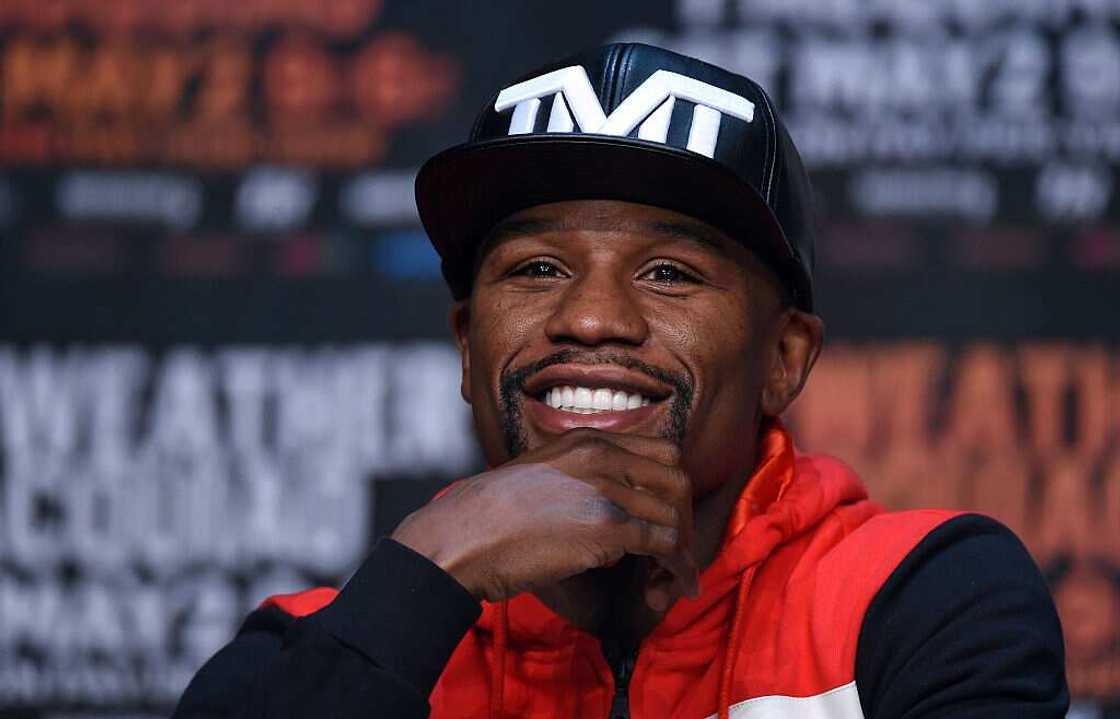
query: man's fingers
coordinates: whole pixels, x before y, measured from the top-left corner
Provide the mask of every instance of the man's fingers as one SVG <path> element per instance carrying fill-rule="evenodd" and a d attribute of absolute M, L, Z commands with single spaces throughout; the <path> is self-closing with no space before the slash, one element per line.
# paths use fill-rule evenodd
<path fill-rule="evenodd" d="M 590 445 L 600 442 L 605 442 L 632 454 L 647 458 L 668 466 L 676 466 L 680 460 L 680 449 L 675 443 L 661 438 L 622 434 L 617 434 L 588 429 L 573 430 L 565 435 L 575 446 Z"/>
<path fill-rule="evenodd" d="M 698 565 L 687 546 L 681 543 L 679 529 L 651 523 L 644 520 L 632 517 L 619 527 L 623 548 L 626 553 L 653 557 L 665 569 L 676 577 L 684 594 L 695 597 L 699 588 L 699 572 Z"/>
<path fill-rule="evenodd" d="M 678 467 L 664 464 L 644 456 L 633 454 L 626 451 L 599 454 L 589 459 L 586 472 L 598 477 L 619 481 L 636 488 L 640 488 L 666 498 L 691 497 L 691 482 L 687 475 Z"/>
<path fill-rule="evenodd" d="M 691 481 L 682 471 L 674 467 L 667 467 L 647 459 L 636 457 L 615 457 L 606 461 L 598 473 L 601 479 L 596 485 L 599 490 L 629 510 L 629 502 L 633 502 L 633 515 L 656 523 L 677 526 L 686 545 L 691 545 L 693 532 Z M 656 501 L 650 502 L 642 497 L 649 497 Z M 621 482 L 615 479 L 620 476 L 624 477 Z"/>
<path fill-rule="evenodd" d="M 674 523 L 679 525 L 684 541 L 690 544 L 693 532 L 692 511 L 692 488 L 691 481 L 683 471 L 676 467 L 665 466 L 642 457 L 618 457 L 608 463 L 600 472 L 600 476 L 609 477 L 623 477 L 622 481 L 629 487 L 639 490 L 639 494 L 651 494 L 675 508 L 677 517 Z M 609 480 L 600 483 L 599 487 L 602 492 L 608 484 L 616 483 Z"/>
<path fill-rule="evenodd" d="M 552 448 L 552 457 L 544 461 L 553 467 L 592 486 L 615 509 L 605 515 L 613 539 L 605 537 L 613 552 L 621 546 L 621 552 L 652 557 L 670 576 L 670 581 L 660 583 L 653 593 L 653 606 L 682 595 L 695 596 L 699 587 L 699 570 L 691 551 L 693 529 L 691 480 L 678 465 L 680 458 L 679 447 L 664 439 L 611 434 L 589 430 L 576 430 L 565 435 L 565 440 Z"/>
<path fill-rule="evenodd" d="M 667 466 L 676 466 L 680 461 L 680 448 L 674 443 L 669 440 L 631 435 L 612 435 L 611 439 L 616 439 L 619 447 L 633 454 L 651 459 Z"/>
<path fill-rule="evenodd" d="M 601 494 L 617 505 L 630 516 L 657 525 L 682 530 L 682 513 L 678 507 L 649 492 L 644 492 L 626 485 L 610 481 L 604 481 L 597 488 Z"/>
<path fill-rule="evenodd" d="M 666 466 L 644 457 L 619 453 L 596 456 L 595 478 L 591 483 L 601 492 L 633 516 L 659 524 L 676 527 L 680 532 L 681 540 L 684 546 L 691 546 L 693 535 L 691 481 L 683 471 L 675 467 Z"/>

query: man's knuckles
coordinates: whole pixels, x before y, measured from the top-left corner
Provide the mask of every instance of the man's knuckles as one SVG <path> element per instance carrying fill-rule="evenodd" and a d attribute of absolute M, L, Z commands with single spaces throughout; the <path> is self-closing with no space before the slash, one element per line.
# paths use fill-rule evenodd
<path fill-rule="evenodd" d="M 590 530 L 607 530 L 626 524 L 632 517 L 613 501 L 603 494 L 596 494 L 586 497 L 583 503 L 583 513 L 581 518 Z"/>
<path fill-rule="evenodd" d="M 680 551 L 680 533 L 676 527 L 655 524 L 641 520 L 635 520 L 639 529 L 640 542 L 643 553 L 665 557 L 673 555 Z"/>
<path fill-rule="evenodd" d="M 631 515 L 616 503 L 602 496 L 589 498 L 585 503 L 585 528 L 592 535 L 600 538 L 605 545 L 619 548 L 625 552 L 655 553 L 676 551 L 679 547 L 681 535 L 678 526 L 668 526 Z"/>

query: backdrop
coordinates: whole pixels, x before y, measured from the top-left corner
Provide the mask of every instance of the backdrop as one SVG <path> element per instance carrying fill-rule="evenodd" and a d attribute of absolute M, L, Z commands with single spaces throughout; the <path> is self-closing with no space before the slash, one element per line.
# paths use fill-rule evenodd
<path fill-rule="evenodd" d="M 804 449 L 835 452 L 860 470 L 879 499 L 893 507 L 948 506 L 994 513 L 1018 532 L 1048 575 L 1063 619 L 1076 717 L 1103 717 L 1120 695 L 1120 329 L 1120 230 L 1114 190 L 1120 153 L 1120 4 L 1114 0 L 830 0 L 676 0 L 464 3 L 427 0 L 2 0 L 0 15 L 0 717 L 102 718 L 165 715 L 199 664 L 231 636 L 242 616 L 267 594 L 344 580 L 371 543 L 443 483 L 479 466 L 446 327 L 448 296 L 415 214 L 411 182 L 420 161 L 462 138 L 488 93 L 545 60 L 610 39 L 641 39 L 697 55 L 759 79 L 780 105 L 820 193 L 819 305 L 829 331 L 824 357 L 789 417 Z"/>

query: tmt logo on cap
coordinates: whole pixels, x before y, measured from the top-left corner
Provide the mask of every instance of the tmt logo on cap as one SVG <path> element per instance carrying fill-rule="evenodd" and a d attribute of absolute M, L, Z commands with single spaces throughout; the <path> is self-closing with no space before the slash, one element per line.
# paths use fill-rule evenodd
<path fill-rule="evenodd" d="M 666 143 L 676 99 L 695 103 L 686 148 L 710 158 L 714 155 L 722 114 L 727 114 L 749 123 L 753 121 L 754 104 L 742 96 L 687 76 L 665 70 L 657 70 L 606 116 L 585 69 L 577 64 L 538 76 L 503 89 L 496 99 L 494 110 L 499 113 L 513 107 L 508 135 L 533 133 L 542 98 L 554 95 L 546 132 L 571 133 L 577 125 L 582 133 L 625 137 L 638 127 L 638 139 Z"/>
<path fill-rule="evenodd" d="M 442 270 L 456 301 L 470 296 L 479 244 L 500 220 L 528 207 L 589 198 L 630 202 L 676 211 L 707 223 L 747 245 L 776 271 L 800 309 L 812 311 L 812 268 L 814 253 L 812 189 L 796 149 L 770 98 L 754 80 L 693 58 L 642 43 L 613 43 L 571 55 L 513 79 L 484 105 L 465 143 L 445 150 L 426 162 L 416 177 L 416 202 L 422 222 L 441 259 Z"/>

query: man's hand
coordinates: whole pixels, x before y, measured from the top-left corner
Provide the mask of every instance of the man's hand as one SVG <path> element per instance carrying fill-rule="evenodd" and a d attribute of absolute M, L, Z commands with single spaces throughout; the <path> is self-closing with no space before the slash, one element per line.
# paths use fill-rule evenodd
<path fill-rule="evenodd" d="M 673 443 L 661 439 L 609 434 L 589 429 L 567 432 L 555 442 L 526 453 L 510 463 L 455 484 L 448 492 L 406 518 L 391 537 L 431 559 L 480 599 L 496 601 L 557 582 L 593 568 L 609 566 L 627 554 L 651 556 L 672 576 L 671 586 L 652 581 L 646 591 L 646 602 L 656 611 L 665 611 L 678 596 L 698 594 L 698 567 L 691 550 L 692 526 L 691 482 L 679 467 L 679 451 Z"/>

